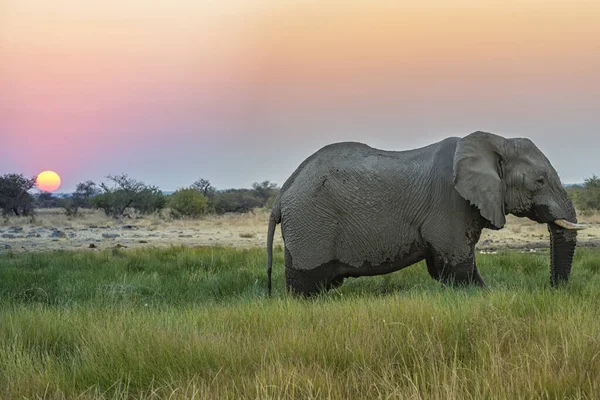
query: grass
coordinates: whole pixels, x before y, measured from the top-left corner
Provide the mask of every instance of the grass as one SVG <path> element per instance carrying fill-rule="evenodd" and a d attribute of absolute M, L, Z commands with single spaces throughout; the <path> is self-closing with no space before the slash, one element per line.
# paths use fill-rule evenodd
<path fill-rule="evenodd" d="M 285 294 L 281 247 L 275 252 L 274 297 L 266 298 L 266 255 L 263 249 L 195 248 L 174 247 L 165 249 L 88 251 L 0 255 L 0 398 L 174 398 L 222 399 L 267 398 L 417 398 L 448 399 L 524 398 L 598 398 L 600 394 L 600 250 L 578 248 L 570 284 L 557 290 L 549 288 L 548 254 L 507 252 L 478 256 L 479 268 L 491 289 L 444 289 L 429 277 L 423 264 L 388 275 L 347 280 L 341 288 L 309 300 L 294 298 Z"/>

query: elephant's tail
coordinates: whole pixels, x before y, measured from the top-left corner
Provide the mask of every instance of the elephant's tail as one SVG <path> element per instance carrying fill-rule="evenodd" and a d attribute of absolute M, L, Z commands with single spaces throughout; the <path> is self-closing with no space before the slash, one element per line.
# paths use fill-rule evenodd
<path fill-rule="evenodd" d="M 275 230 L 277 224 L 281 222 L 281 212 L 280 205 L 277 200 L 274 205 L 269 219 L 267 239 L 267 248 L 268 264 L 267 268 L 268 288 L 268 295 L 271 296 L 272 278 L 273 247 L 273 243 Z"/>

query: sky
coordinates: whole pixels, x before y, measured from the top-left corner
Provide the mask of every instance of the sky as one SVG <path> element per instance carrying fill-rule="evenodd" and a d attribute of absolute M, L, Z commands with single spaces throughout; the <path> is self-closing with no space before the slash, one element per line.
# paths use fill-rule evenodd
<path fill-rule="evenodd" d="M 303 160 L 324 145 L 339 141 L 359 141 L 386 150 L 403 150 L 427 145 L 449 136 L 464 136 L 479 129 L 511 137 L 530 137 L 548 157 L 565 183 L 581 182 L 600 171 L 600 1 L 593 0 L 507 0 L 503 1 L 441 0 L 366 1 L 350 0 L 86 0 L 1 0 L 0 5 L 0 174 L 16 172 L 31 176 L 49 168 L 62 175 L 62 191 L 72 191 L 77 183 L 86 180 L 103 181 L 108 174 L 125 174 L 168 191 L 187 186 L 202 176 L 219 189 L 249 187 L 255 181 L 271 180 L 281 185 Z"/>

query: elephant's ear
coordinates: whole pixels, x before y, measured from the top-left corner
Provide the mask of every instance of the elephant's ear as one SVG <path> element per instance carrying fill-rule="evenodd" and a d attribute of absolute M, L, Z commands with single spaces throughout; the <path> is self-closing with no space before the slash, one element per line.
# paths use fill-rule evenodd
<path fill-rule="evenodd" d="M 507 140 L 500 136 L 485 132 L 475 132 L 459 140 L 454 157 L 453 171 L 454 175 L 454 186 L 461 196 L 479 208 L 481 215 L 492 224 L 495 228 L 500 229 L 505 225 L 504 193 L 503 174 L 502 166 L 507 149 Z"/>

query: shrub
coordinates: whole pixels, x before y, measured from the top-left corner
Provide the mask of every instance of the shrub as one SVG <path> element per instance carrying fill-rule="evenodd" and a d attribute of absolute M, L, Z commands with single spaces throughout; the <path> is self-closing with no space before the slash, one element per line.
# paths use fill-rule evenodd
<path fill-rule="evenodd" d="M 174 217 L 180 217 L 182 216 L 196 218 L 206 213 L 208 201 L 208 198 L 196 189 L 192 188 L 183 188 L 176 191 L 170 196 L 169 205 L 173 212 Z"/>
<path fill-rule="evenodd" d="M 600 178 L 594 175 L 590 178 L 586 179 L 583 186 L 576 189 L 571 189 L 572 196 L 577 208 L 587 212 L 600 210 Z"/>
<path fill-rule="evenodd" d="M 148 187 L 140 192 L 137 198 L 134 202 L 132 206 L 135 210 L 143 214 L 149 214 L 164 209 L 167 203 L 167 199 L 165 195 L 157 187 L 151 186 L 153 187 Z"/>
<path fill-rule="evenodd" d="M 261 183 L 255 182 L 252 186 L 254 191 L 258 197 L 262 199 L 262 203 L 261 207 L 272 207 L 276 196 L 279 190 L 278 185 L 267 180 Z"/>
<path fill-rule="evenodd" d="M 232 212 L 238 212 L 243 213 L 252 211 L 255 208 L 263 206 L 263 199 L 257 196 L 255 191 L 247 189 L 232 189 L 224 191 L 218 192 L 214 195 L 213 205 L 216 213 L 221 214 Z"/>
<path fill-rule="evenodd" d="M 35 196 L 35 208 L 55 208 L 60 206 L 61 199 L 55 197 L 52 193 L 48 192 L 41 192 Z"/>
<path fill-rule="evenodd" d="M 141 213 L 146 214 L 162 210 L 166 204 L 166 199 L 163 193 L 157 187 L 148 185 L 127 176 L 127 174 L 117 175 L 118 176 L 109 175 L 107 178 L 113 182 L 112 188 L 103 182 L 100 186 L 104 192 L 92 198 L 90 202 L 93 206 L 105 211 L 106 215 L 120 218 L 124 216 L 125 212 L 128 208 L 132 208 Z"/>
<path fill-rule="evenodd" d="M 91 207 L 91 199 L 101 193 L 100 190 L 94 182 L 90 181 L 88 181 L 77 184 L 75 192 L 70 196 L 68 198 L 62 199 L 61 204 L 67 215 L 77 215 L 79 208 L 87 208 Z"/>

